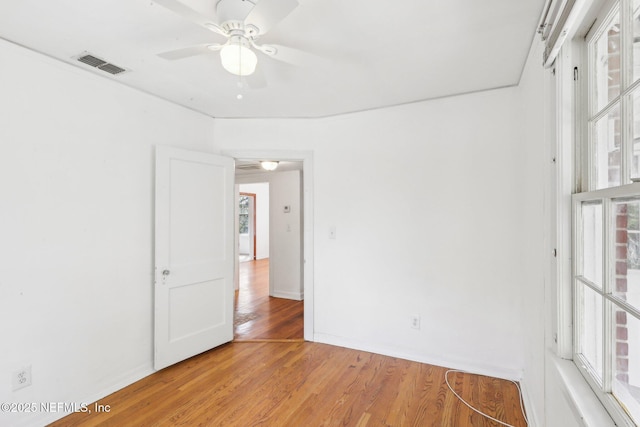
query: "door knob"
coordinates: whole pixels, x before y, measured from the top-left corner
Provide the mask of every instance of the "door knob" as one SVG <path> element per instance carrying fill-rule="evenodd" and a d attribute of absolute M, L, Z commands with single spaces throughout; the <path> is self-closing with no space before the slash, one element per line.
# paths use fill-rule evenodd
<path fill-rule="evenodd" d="M 170 270 L 164 269 L 166 270 L 163 270 L 162 274 L 163 276 L 167 276 L 170 275 Z"/>

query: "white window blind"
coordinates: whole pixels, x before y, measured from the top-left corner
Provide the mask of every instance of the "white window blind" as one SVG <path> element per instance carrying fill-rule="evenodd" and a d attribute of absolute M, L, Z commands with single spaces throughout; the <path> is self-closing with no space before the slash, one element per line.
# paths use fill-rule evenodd
<path fill-rule="evenodd" d="M 584 0 L 547 0 L 542 14 L 538 30 L 545 44 L 543 56 L 543 65 L 547 68 L 551 67 L 576 18 L 577 12 Z"/>

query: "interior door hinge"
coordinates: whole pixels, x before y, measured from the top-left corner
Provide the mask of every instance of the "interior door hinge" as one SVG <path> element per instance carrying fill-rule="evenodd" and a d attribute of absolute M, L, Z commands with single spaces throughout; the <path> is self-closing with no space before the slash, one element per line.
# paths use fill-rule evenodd
<path fill-rule="evenodd" d="M 557 257 L 557 250 L 555 247 L 552 251 L 552 255 L 555 257 Z"/>
<path fill-rule="evenodd" d="M 574 67 L 574 81 L 578 81 L 578 67 Z"/>

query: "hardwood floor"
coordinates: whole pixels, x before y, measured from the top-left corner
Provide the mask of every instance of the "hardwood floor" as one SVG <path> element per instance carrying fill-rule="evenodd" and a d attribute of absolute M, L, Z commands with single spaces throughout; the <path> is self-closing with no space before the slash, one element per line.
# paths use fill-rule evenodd
<path fill-rule="evenodd" d="M 263 340 L 291 340 L 302 341 L 304 336 L 303 319 L 303 301 L 298 301 L 280 298 L 269 297 L 269 259 L 259 260 L 240 263 L 239 276 L 239 290 L 236 294 L 235 309 L 234 336 L 236 341 Z"/>
<path fill-rule="evenodd" d="M 316 343 L 242 343 L 234 342 L 212 350 L 160 371 L 100 400 L 97 405 L 109 405 L 110 412 L 75 413 L 53 424 L 54 427 L 84 426 L 263 426 L 288 427 L 309 426 L 387 426 L 482 427 L 499 425 L 468 409 L 450 392 L 444 381 L 445 368 L 354 350 Z M 518 427 L 527 426 L 521 413 L 516 386 L 510 382 L 478 375 L 451 373 L 449 380 L 456 392 L 479 409 L 500 420 Z"/>
<path fill-rule="evenodd" d="M 498 425 L 468 408 L 450 391 L 445 382 L 445 368 L 350 349 L 302 341 L 302 302 L 283 300 L 268 297 L 268 262 L 247 263 L 241 271 L 241 285 L 236 304 L 238 314 L 252 318 L 235 327 L 236 340 L 155 373 L 90 405 L 91 413 L 74 413 L 50 425 L 54 427 L 83 426 L 242 426 L 292 427 L 341 426 L 365 427 L 382 426 L 485 427 Z M 522 427 L 526 426 L 520 407 L 518 390 L 512 382 L 472 374 L 450 373 L 448 377 L 452 388 L 465 400 L 487 414 L 513 426 Z M 95 411 L 96 405 L 108 406 L 109 411 Z M 247 280 L 251 274 L 259 280 Z"/>

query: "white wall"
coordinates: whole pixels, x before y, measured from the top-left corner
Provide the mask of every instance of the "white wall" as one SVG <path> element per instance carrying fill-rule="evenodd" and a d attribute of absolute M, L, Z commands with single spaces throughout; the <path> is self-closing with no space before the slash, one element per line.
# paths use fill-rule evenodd
<path fill-rule="evenodd" d="M 548 320 L 546 316 L 545 293 L 549 283 L 548 276 L 545 281 L 546 267 L 550 260 L 545 255 L 551 252 L 551 248 L 545 248 L 549 231 L 547 224 L 550 220 L 548 179 L 550 163 L 549 142 L 547 130 L 548 118 L 553 112 L 545 108 L 550 97 L 545 81 L 545 73 L 551 73 L 541 66 L 543 45 L 536 38 L 529 55 L 527 63 L 519 85 L 521 131 L 519 139 L 523 147 L 523 155 L 519 162 L 522 166 L 520 182 L 521 192 L 521 239 L 522 271 L 518 281 L 522 289 L 523 301 L 521 309 L 524 331 L 522 338 L 522 345 L 524 349 L 524 369 L 523 382 L 525 397 L 530 401 L 528 406 L 529 416 L 536 425 L 545 425 L 545 325 Z"/>
<path fill-rule="evenodd" d="M 524 153 L 518 141 L 517 89 L 509 88 L 324 119 L 215 120 L 214 141 L 215 150 L 314 150 L 315 316 L 315 336 L 317 340 L 505 376 L 518 377 L 523 369 L 521 275 L 521 163 Z M 422 316 L 422 330 L 410 329 L 410 314 Z M 330 241 L 327 231 L 335 225 L 337 238 Z"/>
<path fill-rule="evenodd" d="M 212 136 L 213 120 L 0 40 L 0 118 L 0 325 L 2 340 L 0 355 L 0 402 L 90 402 L 152 372 L 152 336 L 153 208 L 154 144 L 164 144 L 205 151 Z M 11 414 L 1 413 L 0 425 L 37 425 L 65 414 Z M 25 365 L 32 365 L 33 385 L 15 392 L 11 391 L 10 374 Z"/>
<path fill-rule="evenodd" d="M 276 173 L 271 176 L 270 183 L 270 228 L 273 236 L 270 242 L 270 294 L 275 297 L 303 300 L 302 259 L 302 225 L 301 180 L 300 171 L 295 170 Z M 289 206 L 289 212 L 284 211 L 285 206 Z"/>
<path fill-rule="evenodd" d="M 253 254 L 253 251 L 251 251 L 250 233 L 245 233 L 247 234 L 239 234 L 239 253 L 242 255 L 246 255 Z"/>
<path fill-rule="evenodd" d="M 268 182 L 261 182 L 263 183 L 241 184 L 239 187 L 241 192 L 244 192 L 256 194 L 256 259 L 262 259 L 269 258 L 269 186 Z"/>

